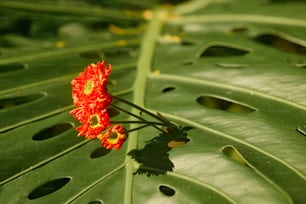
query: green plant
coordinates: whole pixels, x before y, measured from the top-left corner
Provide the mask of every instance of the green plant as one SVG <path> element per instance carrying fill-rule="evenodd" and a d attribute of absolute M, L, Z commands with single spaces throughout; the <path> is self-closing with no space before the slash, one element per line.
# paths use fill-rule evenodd
<path fill-rule="evenodd" d="M 0 29 L 0 79 L 1 83 L 0 98 L 0 179 L 0 203 L 188 203 L 305 203 L 306 175 L 306 109 L 305 62 L 306 45 L 305 38 L 305 3 L 301 1 L 204 1 L 168 2 L 176 5 L 169 6 L 160 1 L 145 2 L 136 0 L 126 2 L 118 0 L 111 3 L 92 1 L 46 1 L 39 3 L 32 1 L 0 1 L 1 20 Z M 76 137 L 76 123 L 68 113 L 72 109 L 71 88 L 70 81 L 88 64 L 102 59 L 113 65 L 113 72 L 110 77 L 109 92 L 154 112 L 159 112 L 169 120 L 190 128 L 187 135 L 168 138 L 154 129 L 146 128 L 132 133 L 120 151 L 111 151 L 101 148 L 99 142 Z M 115 120 L 125 120 L 129 117 L 113 110 L 112 115 Z M 137 128 L 136 123 L 129 128 Z"/>

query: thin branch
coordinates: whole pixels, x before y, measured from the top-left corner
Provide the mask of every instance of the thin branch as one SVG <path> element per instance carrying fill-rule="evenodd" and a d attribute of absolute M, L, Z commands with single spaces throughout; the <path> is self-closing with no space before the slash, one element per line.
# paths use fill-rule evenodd
<path fill-rule="evenodd" d="M 151 122 L 149 121 L 148 121 L 139 116 L 128 111 L 116 105 L 112 104 L 111 105 L 111 106 L 118 110 L 126 113 L 134 117 L 135 117 L 140 120 L 146 122 Z M 157 129 L 162 132 L 166 132 L 164 130 L 160 128 L 155 125 L 153 125 L 151 126 Z M 166 124 L 162 124 L 166 126 L 168 125 Z"/>
<path fill-rule="evenodd" d="M 147 124 L 147 125 L 139 126 L 139 127 L 128 130 L 127 131 L 128 133 L 139 130 L 140 129 L 150 126 Z"/>
<path fill-rule="evenodd" d="M 163 126 L 166 124 L 162 123 L 149 121 L 113 121 L 112 119 L 111 123 L 116 124 L 114 123 L 119 124 L 139 124 L 154 125 L 159 125 Z"/>
<path fill-rule="evenodd" d="M 159 116 L 154 114 L 139 106 L 124 99 L 114 96 L 111 96 L 115 99 L 122 102 L 127 104 L 141 111 L 142 112 L 143 112 L 160 121 L 165 123 L 166 126 L 176 126 L 167 120 L 162 118 L 163 117 L 159 117 Z"/>

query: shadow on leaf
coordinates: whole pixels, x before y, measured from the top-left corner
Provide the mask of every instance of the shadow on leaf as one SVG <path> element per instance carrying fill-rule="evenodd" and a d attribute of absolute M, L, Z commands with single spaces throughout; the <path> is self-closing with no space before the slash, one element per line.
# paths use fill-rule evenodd
<path fill-rule="evenodd" d="M 146 142 L 144 148 L 137 150 L 132 150 L 127 154 L 129 155 L 138 162 L 140 163 L 139 169 L 134 174 L 146 174 L 147 176 L 164 174 L 168 171 L 172 171 L 174 165 L 169 158 L 169 151 L 173 148 L 178 147 L 190 141 L 187 137 L 187 131 L 193 128 L 191 127 L 180 127 L 178 128 L 167 128 L 166 132 L 162 133 L 157 136 Z"/>

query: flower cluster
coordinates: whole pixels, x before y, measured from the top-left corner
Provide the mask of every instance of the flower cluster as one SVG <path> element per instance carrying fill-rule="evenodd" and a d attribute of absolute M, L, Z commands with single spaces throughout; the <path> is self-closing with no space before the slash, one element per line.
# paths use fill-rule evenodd
<path fill-rule="evenodd" d="M 96 64 L 89 64 L 81 74 L 72 80 L 72 94 L 73 102 L 76 107 L 69 113 L 82 124 L 76 129 L 79 133 L 78 136 L 84 136 L 89 139 L 100 139 L 103 146 L 108 149 L 120 149 L 120 148 L 127 137 L 127 130 L 121 125 L 115 125 L 111 127 L 110 118 L 108 114 L 107 109 L 110 105 L 112 101 L 112 96 L 107 91 L 107 81 L 112 69 L 111 65 L 106 66 L 105 61 L 103 61 Z"/>

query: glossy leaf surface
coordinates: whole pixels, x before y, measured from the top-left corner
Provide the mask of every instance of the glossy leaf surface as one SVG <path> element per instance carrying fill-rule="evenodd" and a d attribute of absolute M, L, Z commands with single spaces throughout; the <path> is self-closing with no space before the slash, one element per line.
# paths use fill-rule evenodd
<path fill-rule="evenodd" d="M 144 2 L 136 0 L 125 2 L 118 0 L 106 3 L 102 1 L 63 1 L 59 2 L 47 1 L 40 3 L 32 1 L 0 1 L 0 52 L 0 203 L 214 203 L 305 203 L 306 176 L 306 82 L 306 39 L 306 4 L 302 1 L 199 1 L 156 1 Z M 187 135 L 181 134 L 167 135 L 149 127 L 131 133 L 126 143 L 119 151 L 103 149 L 99 142 L 78 137 L 75 129 L 79 124 L 69 115 L 72 105 L 70 81 L 89 64 L 103 59 L 114 66 L 107 89 L 113 94 L 126 99 L 184 127 Z M 130 120 L 128 116 L 122 112 L 112 112 L 112 120 Z M 138 128 L 135 123 L 128 128 Z"/>

